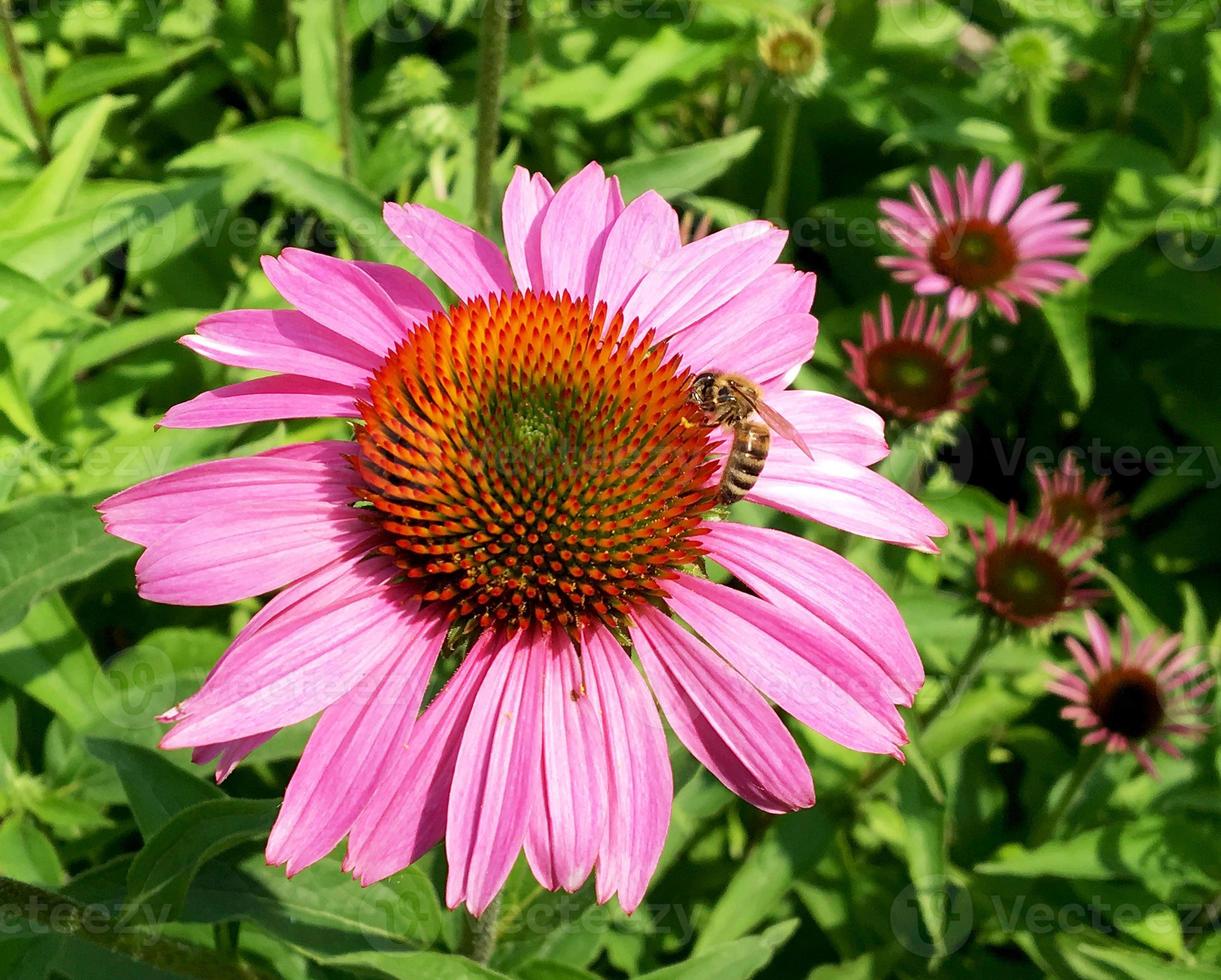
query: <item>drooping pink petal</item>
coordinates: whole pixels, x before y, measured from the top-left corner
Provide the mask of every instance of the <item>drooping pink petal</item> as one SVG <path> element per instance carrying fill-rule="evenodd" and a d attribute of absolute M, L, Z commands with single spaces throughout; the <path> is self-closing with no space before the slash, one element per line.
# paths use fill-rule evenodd
<path fill-rule="evenodd" d="M 546 888 L 576 891 L 592 872 L 606 828 L 607 802 L 607 755 L 598 692 L 585 684 L 583 666 L 567 634 L 553 628 L 544 661 L 542 759 L 537 795 L 531 804 L 525 854 L 538 881 Z"/>
<path fill-rule="evenodd" d="M 937 548 L 931 539 L 948 533 L 945 524 L 911 495 L 874 471 L 824 452 L 812 461 L 803 456 L 789 465 L 786 459 L 769 460 L 748 498 L 752 500 L 856 534 L 935 553 Z"/>
<path fill-rule="evenodd" d="M 665 583 L 669 606 L 750 683 L 795 718 L 829 738 L 855 750 L 898 755 L 898 746 L 906 741 L 902 723 L 892 702 L 879 687 L 886 676 L 843 635 L 812 618 L 798 617 L 761 599 L 712 582 L 683 574 Z"/>
<path fill-rule="evenodd" d="M 163 748 L 178 748 L 231 740 L 302 721 L 340 699 L 401 646 L 402 640 L 434 618 L 398 588 L 377 580 L 357 579 L 348 583 L 350 595 L 329 605 L 312 607 L 312 615 L 291 617 L 256 633 L 246 641 L 240 654 L 231 654 L 184 706 L 181 720 L 161 739 Z"/>
<path fill-rule="evenodd" d="M 330 382 L 292 375 L 277 375 L 240 382 L 205 392 L 168 410 L 160 423 L 163 427 L 188 429 L 220 427 L 266 421 L 305 418 L 358 418 L 356 403 L 364 394 L 362 390 Z"/>
<path fill-rule="evenodd" d="M 550 644 L 537 630 L 521 631 L 506 640 L 476 696 L 458 751 L 447 816 L 446 851 L 449 867 L 445 901 L 452 909 L 464 901 L 472 915 L 480 915 L 504 883 L 525 840 L 531 804 L 536 798 L 542 745 L 542 698 L 545 658 L 550 654 Z"/>
<path fill-rule="evenodd" d="M 502 208 L 502 221 L 506 250 L 518 290 L 542 289 L 544 284 L 540 251 L 541 215 L 555 194 L 550 184 L 542 174 L 531 175 L 525 168 L 517 166 L 504 198 Z"/>
<path fill-rule="evenodd" d="M 192 751 L 191 760 L 193 764 L 201 765 L 219 759 L 215 772 L 215 780 L 218 784 L 224 782 L 240 762 L 256 749 L 265 743 L 277 733 L 278 729 L 268 731 L 226 742 L 212 743 L 196 747 Z"/>
<path fill-rule="evenodd" d="M 884 420 L 870 408 L 829 393 L 805 390 L 783 390 L 768 393 L 767 402 L 797 428 L 816 456 L 822 450 L 863 466 L 869 466 L 886 457 L 889 451 L 884 432 Z M 792 465 L 798 465 L 797 456 L 805 457 L 800 448 L 781 438 L 773 438 L 769 454 L 769 464 L 775 459 L 791 460 Z"/>
<path fill-rule="evenodd" d="M 135 566 L 139 595 L 151 601 L 180 605 L 220 605 L 267 593 L 346 555 L 363 541 L 370 541 L 373 531 L 356 509 L 333 501 L 285 501 L 273 505 L 255 500 L 218 510 L 207 511 L 163 533 L 150 544 Z"/>
<path fill-rule="evenodd" d="M 284 794 L 283 804 L 268 839 L 266 854 L 269 865 L 286 864 L 289 876 L 326 856 L 345 836 L 370 797 L 390 756 L 406 750 L 423 695 L 447 630 L 443 618 L 437 614 L 418 623 L 416 632 L 400 637 L 399 648 L 321 714 Z"/>
<path fill-rule="evenodd" d="M 411 325 L 383 288 L 355 263 L 296 248 L 286 248 L 279 257 L 263 256 L 262 263 L 264 272 L 280 294 L 301 312 L 339 334 L 359 344 L 375 354 L 383 354 L 399 343 L 408 333 Z"/>
<path fill-rule="evenodd" d="M 625 321 L 639 318 L 642 328 L 655 330 L 661 340 L 695 323 L 746 289 L 774 263 L 783 247 L 787 234 L 764 221 L 754 221 L 722 230 L 685 246 L 663 259 L 642 280 L 624 307 Z"/>
<path fill-rule="evenodd" d="M 643 278 L 665 258 L 678 251 L 681 246 L 678 215 L 672 207 L 654 191 L 648 191 L 630 203 L 615 220 L 607 232 L 591 302 L 595 306 L 600 302 L 605 302 L 611 315 L 621 309 Z"/>
<path fill-rule="evenodd" d="M 410 865 L 439 842 L 445 833 L 448 806 L 458 751 L 474 702 L 492 665 L 501 652 L 501 638 L 487 632 L 478 639 L 453 676 L 416 722 L 404 751 L 391 754 L 370 797 L 351 828 L 345 867 L 367 886 Z"/>
<path fill-rule="evenodd" d="M 381 359 L 373 352 L 321 325 L 304 314 L 293 310 L 250 310 L 226 311 L 206 318 L 197 326 L 197 333 L 182 338 L 181 343 L 197 353 L 226 365 L 307 377 L 355 388 L 363 387 Z"/>
<path fill-rule="evenodd" d="M 775 713 L 754 688 L 715 653 L 665 615 L 644 605 L 629 630 L 651 685 L 673 729 L 689 750 L 732 791 L 757 808 L 770 812 L 786 812 L 814 804 L 814 792 L 810 772 L 794 740 Z"/>
<path fill-rule="evenodd" d="M 384 208 L 384 219 L 391 230 L 409 250 L 422 261 L 462 300 L 514 290 L 513 276 L 499 248 L 484 236 L 473 229 L 422 205 L 387 203 Z"/>
<path fill-rule="evenodd" d="M 909 703 L 924 682 L 924 669 L 908 630 L 894 602 L 870 577 L 837 553 L 798 536 L 770 528 L 758 528 L 731 522 L 709 522 L 701 539 L 711 556 L 754 590 L 780 607 L 814 617 L 850 640 L 894 681 L 897 702 Z"/>
<path fill-rule="evenodd" d="M 558 294 L 565 292 L 575 298 L 591 296 L 596 285 L 605 241 L 610 227 L 624 209 L 616 178 L 607 179 L 599 163 L 591 162 L 557 191 L 542 217 L 539 244 L 545 290 Z"/>
<path fill-rule="evenodd" d="M 270 507 L 279 502 L 330 503 L 338 507 L 350 502 L 353 471 L 342 455 L 351 452 L 351 443 L 332 442 L 320 444 L 318 461 L 302 460 L 275 451 L 248 457 L 229 458 L 201 463 L 140 483 L 103 501 L 97 506 L 109 534 L 146 546 L 175 528 L 209 511 L 227 514 L 257 500 Z"/>
<path fill-rule="evenodd" d="M 668 829 L 673 788 L 665 734 L 651 695 L 628 656 L 601 625 L 585 631 L 582 652 L 586 681 L 591 697 L 601 710 L 601 723 L 606 752 L 608 805 L 605 834 L 600 845 L 597 867 L 597 901 L 606 902 L 617 892 L 622 907 L 629 914 L 639 905 L 660 857 Z"/>

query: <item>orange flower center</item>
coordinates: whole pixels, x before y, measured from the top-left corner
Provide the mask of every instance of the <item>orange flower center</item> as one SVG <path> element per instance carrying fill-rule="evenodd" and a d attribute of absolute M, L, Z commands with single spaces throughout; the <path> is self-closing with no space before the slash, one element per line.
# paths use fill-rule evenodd
<path fill-rule="evenodd" d="M 1156 680 L 1145 671 L 1132 667 L 1118 666 L 1100 675 L 1092 684 L 1089 696 L 1089 705 L 1106 729 L 1134 740 L 1143 738 L 1157 730 L 1164 717 L 1164 707 Z"/>
<path fill-rule="evenodd" d="M 941 228 L 931 243 L 928 258 L 935 270 L 957 284 L 973 289 L 993 286 L 1002 281 L 1012 272 L 1017 263 L 1017 249 L 1006 227 L 981 218 L 972 218 L 951 223 Z"/>
<path fill-rule="evenodd" d="M 357 495 L 387 534 L 386 553 L 416 582 L 423 600 L 447 603 L 451 619 L 482 627 L 522 628 L 533 622 L 573 629 L 593 619 L 617 626 L 633 603 L 658 599 L 660 582 L 703 554 L 696 537 L 703 517 L 715 503 L 710 453 L 713 431 L 687 397 L 691 374 L 650 337 L 582 301 L 548 294 L 515 293 L 471 301 L 432 316 L 393 351 L 371 379 L 371 402 L 361 405 L 360 454 L 353 462 L 364 484 Z"/>

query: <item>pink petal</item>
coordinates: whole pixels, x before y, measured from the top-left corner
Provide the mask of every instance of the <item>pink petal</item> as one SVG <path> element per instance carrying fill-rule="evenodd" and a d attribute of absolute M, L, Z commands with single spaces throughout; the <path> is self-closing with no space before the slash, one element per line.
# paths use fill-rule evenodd
<path fill-rule="evenodd" d="M 978 307 L 979 299 L 978 294 L 956 285 L 950 292 L 946 306 L 947 317 L 952 320 L 963 319 L 972 315 Z"/>
<path fill-rule="evenodd" d="M 813 619 L 787 614 L 764 600 L 706 580 L 684 575 L 664 584 L 671 609 L 751 683 L 778 706 L 828 738 L 859 751 L 893 754 L 905 740 L 902 723 L 892 702 L 885 697 L 880 684 L 886 677 L 843 636 Z"/>
<path fill-rule="evenodd" d="M 651 684 L 674 731 L 690 751 L 733 792 L 760 809 L 770 812 L 786 812 L 814 804 L 814 793 L 810 771 L 791 735 L 757 691 L 721 658 L 663 614 L 647 606 L 642 606 L 629 630 Z"/>
<path fill-rule="evenodd" d="M 605 836 L 600 847 L 597 869 L 597 899 L 605 903 L 617 891 L 622 908 L 630 914 L 640 903 L 660 857 L 668 829 L 673 788 L 665 734 L 652 697 L 630 659 L 603 627 L 597 626 L 585 631 L 582 654 L 590 696 L 601 709 L 607 761 L 608 805 Z"/>
<path fill-rule="evenodd" d="M 183 705 L 182 718 L 162 740 L 162 748 L 178 748 L 230 740 L 299 722 L 339 700 L 403 644 L 404 639 L 433 617 L 431 613 L 421 614 L 419 604 L 385 582 L 352 576 L 346 582 L 348 595 L 326 606 L 307 602 L 311 615 L 290 616 L 250 636 L 239 651 L 232 651 L 196 695 Z"/>
<path fill-rule="evenodd" d="M 923 276 L 914 282 L 913 290 L 919 295 L 933 295 L 945 293 L 950 290 L 953 285 L 949 279 L 939 274 L 929 274 Z"/>
<path fill-rule="evenodd" d="M 472 915 L 480 915 L 503 885 L 524 842 L 532 803 L 537 796 L 542 746 L 542 698 L 545 659 L 550 653 L 550 642 L 535 630 L 517 633 L 504 642 L 476 696 L 457 755 L 447 817 L 446 850 L 449 867 L 445 903 L 452 909 L 464 901 Z"/>
<path fill-rule="evenodd" d="M 318 503 L 329 502 L 338 506 L 350 503 L 353 471 L 340 454 L 352 451 L 350 442 L 323 443 L 330 458 L 325 462 L 296 459 L 279 454 L 260 454 L 244 458 L 230 458 L 202 463 L 140 483 L 105 500 L 98 507 L 109 534 L 146 546 L 161 536 L 206 511 L 228 512 L 256 500 L 273 507 L 279 501 Z"/>
<path fill-rule="evenodd" d="M 767 403 L 796 427 L 817 457 L 820 450 L 865 466 L 871 465 L 886 457 L 889 451 L 884 432 L 884 420 L 871 409 L 829 393 L 804 390 L 784 390 L 768 394 Z M 805 458 L 799 447 L 781 438 L 773 438 L 768 460 L 792 458 L 792 464 L 798 464 L 797 455 Z"/>
<path fill-rule="evenodd" d="M 621 309 L 646 274 L 681 247 L 678 216 L 673 208 L 655 192 L 648 191 L 630 203 L 615 220 L 607 233 L 591 303 L 606 302 L 609 316 Z"/>
<path fill-rule="evenodd" d="M 423 281 L 400 267 L 394 265 L 364 261 L 353 261 L 354 265 L 377 283 L 397 308 L 404 323 L 408 325 L 408 333 L 412 325 L 425 322 L 435 313 L 445 309 L 432 291 Z"/>
<path fill-rule="evenodd" d="M 402 340 L 409 331 L 410 324 L 382 287 L 355 263 L 301 249 L 286 248 L 278 258 L 263 256 L 262 263 L 264 272 L 280 294 L 301 312 L 344 337 L 351 339 L 375 354 L 383 354 Z"/>
<path fill-rule="evenodd" d="M 360 345 L 343 337 L 299 312 L 287 310 L 235 310 L 210 316 L 200 323 L 196 334 L 182 338 L 183 344 L 203 356 L 227 365 L 308 377 L 356 388 L 363 387 L 380 362 L 380 358 Z"/>
<path fill-rule="evenodd" d="M 557 294 L 566 292 L 574 298 L 591 297 L 596 285 L 605 242 L 610 226 L 624 209 L 616 178 L 607 179 L 599 163 L 592 162 L 562 185 L 542 215 L 539 246 L 545 290 Z"/>
<path fill-rule="evenodd" d="M 849 532 L 935 553 L 937 549 L 930 538 L 948 534 L 945 524 L 911 495 L 874 471 L 824 452 L 812 461 L 803 456 L 792 464 L 785 459 L 769 460 L 748 499 L 836 527 Z"/>
<path fill-rule="evenodd" d="M 474 230 L 422 205 L 386 203 L 383 214 L 386 223 L 403 244 L 422 261 L 463 301 L 490 294 L 509 293 L 514 290 L 513 276 L 500 250 L 488 239 Z"/>
<path fill-rule="evenodd" d="M 1024 175 L 1022 164 L 1015 162 L 1007 167 L 997 180 L 988 206 L 987 215 L 988 220 L 995 223 L 1002 223 L 1010 213 L 1020 194 Z"/>
<path fill-rule="evenodd" d="M 592 872 L 606 828 L 607 806 L 607 755 L 599 700 L 584 682 L 584 668 L 570 639 L 560 630 L 553 628 L 544 661 L 542 759 L 538 793 L 532 803 L 525 852 L 537 879 L 546 888 L 576 891 Z"/>
<path fill-rule="evenodd" d="M 215 779 L 218 784 L 224 782 L 240 762 L 256 749 L 265 743 L 277 733 L 278 728 L 269 731 L 225 742 L 212 743 L 196 747 L 192 751 L 191 760 L 193 764 L 205 764 L 215 759 L 219 759 L 215 773 Z"/>
<path fill-rule="evenodd" d="M 279 375 L 245 381 L 204 392 L 189 401 L 176 405 L 167 411 L 160 424 L 165 427 L 190 429 L 218 427 L 274 420 L 305 418 L 354 418 L 359 416 L 355 403 L 363 394 L 360 389 L 310 378 L 291 375 Z"/>
<path fill-rule="evenodd" d="M 624 307 L 625 320 L 639 319 L 643 328 L 655 330 L 659 339 L 663 339 L 693 324 L 751 286 L 776 261 L 788 235 L 765 221 L 752 221 L 720 231 L 684 246 L 660 261 L 642 280 Z"/>
<path fill-rule="evenodd" d="M 335 703 L 326 708 L 313 731 L 284 795 L 283 804 L 267 842 L 266 855 L 269 865 L 286 864 L 289 876 L 328 855 L 348 831 L 367 802 L 390 755 L 403 752 L 409 741 L 424 692 L 448 628 L 439 615 L 423 621 L 415 633 L 399 638 L 399 648 Z"/>
<path fill-rule="evenodd" d="M 938 168 L 930 168 L 930 180 L 934 199 L 945 221 L 952 222 L 957 218 L 952 192 L 950 186 L 943 173 Z"/>
<path fill-rule="evenodd" d="M 447 810 L 459 746 L 480 687 L 501 650 L 500 637 L 485 632 L 462 661 L 453 676 L 416 722 L 405 750 L 391 755 L 364 809 L 356 819 L 349 835 L 349 848 L 345 868 L 352 871 L 364 886 L 376 882 L 412 864 L 441 840 L 445 832 Z"/>
<path fill-rule="evenodd" d="M 525 168 L 518 166 L 504 196 L 502 207 L 502 221 L 506 250 L 518 289 L 522 291 L 543 288 L 542 266 L 539 251 L 542 213 L 554 195 L 551 185 L 542 174 L 531 175 Z"/>
<path fill-rule="evenodd" d="M 701 540 L 711 556 L 758 593 L 781 608 L 798 610 L 829 626 L 853 643 L 894 681 L 898 701 L 909 703 L 924 682 L 924 670 L 913 641 L 893 600 L 867 575 L 837 553 L 798 536 L 777 530 L 726 522 L 709 522 Z"/>
<path fill-rule="evenodd" d="M 356 510 L 345 504 L 326 501 L 284 502 L 271 507 L 256 500 L 219 510 L 206 511 L 154 539 L 135 566 L 139 594 L 150 601 L 179 605 L 221 605 L 269 592 L 344 556 L 363 541 L 372 542 L 372 529 Z"/>

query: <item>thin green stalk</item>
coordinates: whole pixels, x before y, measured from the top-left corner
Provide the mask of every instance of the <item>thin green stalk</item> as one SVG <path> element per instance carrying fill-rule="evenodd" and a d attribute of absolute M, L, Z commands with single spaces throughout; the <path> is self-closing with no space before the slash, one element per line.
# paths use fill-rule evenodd
<path fill-rule="evenodd" d="M 501 85 L 506 59 L 510 7 L 512 0 L 487 0 L 482 18 L 479 43 L 479 65 L 477 103 L 477 131 L 474 196 L 476 228 L 488 235 L 492 227 L 492 172 L 499 146 L 500 131 Z"/>
<path fill-rule="evenodd" d="M 1151 47 L 1149 41 L 1154 25 L 1154 17 L 1151 4 L 1145 0 L 1130 52 L 1121 93 L 1115 128 L 1120 133 L 1126 132 L 1130 126 L 1135 110 L 1143 78 L 1151 53 Z"/>
<path fill-rule="evenodd" d="M 764 217 L 782 226 L 786 224 L 786 220 L 797 131 L 801 108 L 801 100 L 789 96 L 784 100 L 776 135 L 771 182 L 765 198 Z"/>
<path fill-rule="evenodd" d="M 46 122 L 39 111 L 33 99 L 20 48 L 16 37 L 14 16 L 10 0 L 0 0 L 0 21 L 3 27 L 4 41 L 12 73 L 17 86 L 21 103 L 35 137 L 38 156 L 43 165 L 51 161 L 52 155 Z"/>
<path fill-rule="evenodd" d="M 349 46 L 347 32 L 346 14 L 347 4 L 342 0 L 332 0 L 332 18 L 336 44 L 336 92 L 339 138 L 343 176 L 349 181 L 353 179 L 355 172 L 354 162 L 351 112 L 352 96 L 352 83 Z"/>
<path fill-rule="evenodd" d="M 151 931 L 137 929 L 114 919 L 105 907 L 97 904 L 85 905 L 65 896 L 0 876 L 0 908 L 6 911 L 5 922 L 10 928 L 16 926 L 29 935 L 54 934 L 74 937 L 169 974 L 201 980 L 232 980 L 236 978 L 266 978 L 269 974 L 229 958 L 222 958 L 208 948 L 159 936 Z"/>
<path fill-rule="evenodd" d="M 502 896 L 498 893 L 479 918 L 472 918 L 470 925 L 469 948 L 468 957 L 481 965 L 488 965 L 495 951 L 498 935 L 497 929 L 502 905 Z"/>
<path fill-rule="evenodd" d="M 979 672 L 984 656 L 997 640 L 997 632 L 994 616 L 985 611 L 981 616 L 974 638 L 967 652 L 951 674 L 945 681 L 938 698 L 921 717 L 921 728 L 925 730 L 941 714 L 955 703 L 970 688 Z"/>
<path fill-rule="evenodd" d="M 1080 753 L 1068 781 L 1052 809 L 1044 813 L 1043 819 L 1037 822 L 1030 843 L 1031 847 L 1037 847 L 1053 839 L 1059 828 L 1062 821 L 1079 797 L 1084 785 L 1097 767 L 1104 754 L 1101 748 L 1088 747 Z"/>

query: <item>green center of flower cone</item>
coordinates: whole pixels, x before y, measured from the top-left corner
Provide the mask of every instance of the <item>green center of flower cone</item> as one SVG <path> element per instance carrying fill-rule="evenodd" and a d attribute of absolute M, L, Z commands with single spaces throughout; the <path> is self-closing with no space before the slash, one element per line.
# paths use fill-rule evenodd
<path fill-rule="evenodd" d="M 1001 545 L 986 559 L 983 588 L 990 595 L 992 607 L 1004 617 L 1026 625 L 1046 622 L 1063 610 L 1070 591 L 1069 577 L 1060 560 L 1056 555 L 1035 544 L 1027 542 L 1010 542 Z"/>
<path fill-rule="evenodd" d="M 930 246 L 929 259 L 935 270 L 957 284 L 970 288 L 982 288 L 995 285 L 1007 278 L 1016 266 L 1017 252 L 1008 230 L 1002 225 L 995 224 L 984 219 L 976 218 L 949 224 L 940 230 Z"/>
<path fill-rule="evenodd" d="M 892 406 L 899 415 L 919 415 L 951 408 L 954 398 L 954 371 L 939 352 L 921 343 L 903 338 L 898 338 L 887 342 L 869 351 L 866 369 L 869 386 L 880 399 Z"/>
<path fill-rule="evenodd" d="M 450 618 L 474 627 L 518 629 L 533 623 L 575 630 L 592 619 L 619 626 L 634 603 L 660 599 L 659 582 L 702 555 L 695 535 L 704 516 L 715 504 L 716 488 L 707 486 L 716 465 L 710 458 L 712 429 L 688 398 L 691 375 L 658 343 L 568 297 L 517 293 L 459 305 L 419 326 L 375 373 L 357 437 L 362 454 L 353 461 L 363 483 L 357 494 L 387 536 L 381 551 L 392 557 L 425 601 L 444 603 Z"/>
<path fill-rule="evenodd" d="M 1161 725 L 1165 712 L 1157 682 L 1151 675 L 1140 669 L 1120 666 L 1101 674 L 1090 687 L 1089 705 L 1107 729 L 1133 740 L 1139 740 L 1155 732 Z"/>

